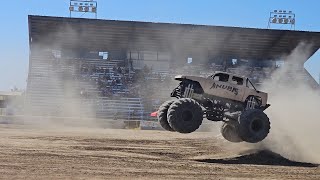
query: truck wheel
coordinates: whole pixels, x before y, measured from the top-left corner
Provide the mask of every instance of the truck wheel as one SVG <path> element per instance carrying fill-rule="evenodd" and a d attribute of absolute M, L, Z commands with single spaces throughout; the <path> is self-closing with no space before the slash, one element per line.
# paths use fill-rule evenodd
<path fill-rule="evenodd" d="M 170 107 L 168 111 L 168 116 L 167 114 L 169 125 L 176 131 L 182 133 L 189 133 L 193 132 L 199 128 L 202 123 L 203 117 L 203 112 L 201 107 L 199 103 L 192 99 L 188 98 L 182 98 L 173 102 Z"/>
<path fill-rule="evenodd" d="M 231 121 L 229 122 L 223 123 L 223 125 L 221 127 L 221 133 L 222 135 L 227 141 L 235 143 L 238 143 L 244 141 L 239 137 L 238 130 L 238 123 L 236 122 Z"/>
<path fill-rule="evenodd" d="M 174 131 L 170 126 L 167 119 L 167 113 L 170 106 L 174 101 L 175 100 L 169 100 L 171 101 L 167 101 L 162 104 L 159 108 L 157 117 L 160 125 L 161 125 L 162 128 L 168 131 Z"/>
<path fill-rule="evenodd" d="M 256 143 L 262 141 L 268 135 L 270 128 L 270 123 L 269 119 L 265 113 L 261 110 L 257 109 L 251 109 L 245 111 L 240 115 L 239 120 L 239 136 L 245 141 L 251 143 Z"/>

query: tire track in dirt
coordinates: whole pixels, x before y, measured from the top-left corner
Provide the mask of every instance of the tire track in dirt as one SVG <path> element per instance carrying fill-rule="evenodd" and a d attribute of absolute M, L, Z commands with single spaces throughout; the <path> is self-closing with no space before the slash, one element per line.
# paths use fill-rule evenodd
<path fill-rule="evenodd" d="M 47 132 L 40 130 L 5 129 L 3 132 L 0 127 L 0 166 L 1 179 L 35 179 L 88 178 L 104 179 L 108 178 L 131 179 L 214 179 L 244 178 L 261 179 L 320 179 L 320 167 L 301 164 L 291 166 L 275 162 L 271 164 L 260 163 L 275 157 L 263 157 L 259 164 L 260 155 L 240 154 L 248 151 L 246 146 L 230 144 L 218 139 L 207 133 L 196 133 L 192 135 L 183 135 L 175 133 L 155 131 L 106 130 L 63 130 Z"/>

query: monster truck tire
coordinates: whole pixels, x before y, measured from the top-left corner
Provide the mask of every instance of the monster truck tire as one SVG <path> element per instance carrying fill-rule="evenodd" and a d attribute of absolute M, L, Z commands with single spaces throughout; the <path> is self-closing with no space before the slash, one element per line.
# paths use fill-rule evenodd
<path fill-rule="evenodd" d="M 239 131 L 239 135 L 241 138 L 243 140 L 250 143 L 256 143 L 262 141 L 268 134 L 270 130 L 270 123 L 269 119 L 265 113 L 261 110 L 257 109 L 251 109 L 245 111 L 240 115 L 239 120 L 239 125 L 238 129 Z"/>
<path fill-rule="evenodd" d="M 238 133 L 238 123 L 236 122 L 224 122 L 223 125 L 222 125 L 220 130 L 222 135 L 227 141 L 235 143 L 238 143 L 243 141 L 240 137 Z"/>
<path fill-rule="evenodd" d="M 199 128 L 202 123 L 203 119 L 203 112 L 201 107 L 199 103 L 192 99 L 188 98 L 182 98 L 173 102 L 170 107 L 168 111 L 168 115 L 167 116 L 169 124 L 175 131 L 182 133 L 189 133 L 193 132 Z"/>
<path fill-rule="evenodd" d="M 161 125 L 162 128 L 168 131 L 174 131 L 170 126 L 167 119 L 167 113 L 170 106 L 174 101 L 175 100 L 169 100 L 171 101 L 167 101 L 162 104 L 159 108 L 157 117 L 160 125 Z"/>

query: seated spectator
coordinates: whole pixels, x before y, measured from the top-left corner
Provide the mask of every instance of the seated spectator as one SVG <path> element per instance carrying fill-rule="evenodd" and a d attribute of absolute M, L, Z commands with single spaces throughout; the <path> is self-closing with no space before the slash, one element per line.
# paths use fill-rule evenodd
<path fill-rule="evenodd" d="M 120 74 L 122 74 L 122 70 L 121 67 L 118 67 L 117 72 Z"/>

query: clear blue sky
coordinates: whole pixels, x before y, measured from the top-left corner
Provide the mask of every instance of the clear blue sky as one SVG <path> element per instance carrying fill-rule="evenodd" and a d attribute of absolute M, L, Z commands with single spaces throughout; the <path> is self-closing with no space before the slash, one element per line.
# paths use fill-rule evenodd
<path fill-rule="evenodd" d="M 124 0 L 98 0 L 98 19 L 130 20 L 159 22 L 167 22 L 232 26 L 262 28 L 266 28 L 269 15 L 269 12 L 275 9 L 292 10 L 296 15 L 296 30 L 316 31 L 320 31 L 320 23 L 318 13 L 320 5 L 320 0 L 309 0 L 307 1 L 297 0 L 224 0 Z M 69 16 L 68 5 L 70 0 L 27 0 L 29 1 L 5 1 L 1 3 L 0 22 L 1 22 L 0 35 L 0 90 L 9 90 L 14 86 L 25 89 L 28 70 L 28 60 L 29 56 L 28 43 L 28 25 L 27 18 L 28 14 L 35 15 L 60 16 L 66 17 Z M 316 55 L 304 65 L 317 80 L 320 70 L 320 55 Z"/>

